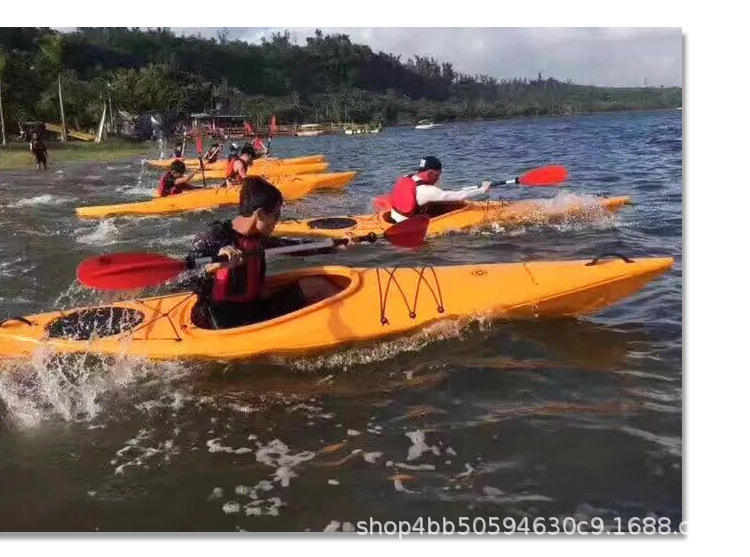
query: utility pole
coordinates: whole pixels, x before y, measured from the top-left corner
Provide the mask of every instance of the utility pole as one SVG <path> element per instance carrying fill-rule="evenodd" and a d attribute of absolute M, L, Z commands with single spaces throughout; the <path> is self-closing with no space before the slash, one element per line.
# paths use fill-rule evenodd
<path fill-rule="evenodd" d="M 61 142 L 67 142 L 67 136 L 64 109 L 62 91 L 61 80 L 61 76 L 59 73 L 58 78 L 58 85 L 60 105 L 61 119 Z"/>
<path fill-rule="evenodd" d="M 6 136 L 4 118 L 3 108 L 2 101 L 2 79 L 0 76 L 0 127 L 2 135 L 2 146 L 6 146 L 7 142 L 6 141 Z"/>
<path fill-rule="evenodd" d="M 110 133 L 114 134 L 115 132 L 115 123 L 110 92 L 108 87 L 107 91 L 109 110 L 109 121 Z"/>

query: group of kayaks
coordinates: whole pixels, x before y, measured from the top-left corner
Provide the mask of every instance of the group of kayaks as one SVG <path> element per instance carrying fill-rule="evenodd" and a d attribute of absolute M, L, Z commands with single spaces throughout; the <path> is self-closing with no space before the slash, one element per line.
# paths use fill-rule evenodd
<path fill-rule="evenodd" d="M 28 356 L 43 345 L 57 352 L 139 356 L 156 359 L 187 358 L 230 360 L 275 354 L 300 354 L 407 333 L 441 320 L 467 320 L 481 316 L 503 319 L 555 318 L 590 313 L 628 296 L 673 266 L 672 258 L 629 259 L 619 256 L 590 260 L 409 267 L 355 268 L 329 266 L 299 270 L 270 276 L 266 284 L 270 293 L 304 277 L 320 277 L 335 287 L 336 294 L 294 312 L 270 320 L 236 328 L 217 330 L 202 327 L 195 315 L 196 295 L 188 292 L 8 319 L 0 322 L 0 357 Z M 629 202 L 625 196 L 557 204 L 541 199 L 518 201 L 468 201 L 447 205 L 429 217 L 428 236 L 495 223 L 502 225 L 544 223 L 597 210 L 615 212 Z M 327 173 L 323 155 L 307 157 L 256 161 L 252 166 L 280 188 L 286 199 L 296 199 L 316 189 L 339 188 L 354 180 L 355 172 Z M 191 191 L 137 203 L 77 208 L 79 217 L 96 218 L 119 215 L 161 215 L 238 203 L 238 187 L 219 187 Z M 274 233 L 283 236 L 339 238 L 383 232 L 394 224 L 388 211 L 367 215 L 328 217 L 278 222 Z M 166 167 L 170 161 L 147 161 L 152 167 Z M 200 161 L 187 159 L 185 165 L 196 166 Z"/>

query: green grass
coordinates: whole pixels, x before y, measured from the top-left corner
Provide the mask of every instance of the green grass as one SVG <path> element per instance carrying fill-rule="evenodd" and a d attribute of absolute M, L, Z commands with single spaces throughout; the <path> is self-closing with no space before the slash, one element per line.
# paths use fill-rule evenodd
<path fill-rule="evenodd" d="M 85 162 L 98 161 L 104 163 L 108 163 L 123 159 L 145 154 L 149 151 L 150 143 L 140 143 L 119 139 L 111 139 L 101 143 L 70 141 L 65 143 L 53 141 L 47 143 L 49 165 L 58 167 L 62 164 L 73 162 Z M 0 147 L 0 170 L 23 169 L 23 168 L 34 169 L 34 159 L 28 147 L 28 143 L 10 143 L 5 147 Z"/>

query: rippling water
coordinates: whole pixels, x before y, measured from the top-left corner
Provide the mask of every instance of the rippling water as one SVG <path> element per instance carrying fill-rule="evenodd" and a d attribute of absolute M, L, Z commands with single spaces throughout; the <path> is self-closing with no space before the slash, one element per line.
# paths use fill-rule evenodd
<path fill-rule="evenodd" d="M 494 228 L 437 238 L 415 254 L 380 246 L 365 246 L 336 255 L 336 263 L 354 265 L 403 264 L 419 260 L 433 264 L 583 258 L 614 250 L 634 256 L 669 255 L 676 258 L 675 269 L 635 296 L 599 314 L 577 321 L 477 324 L 463 330 L 441 325 L 414 336 L 313 357 L 234 364 L 157 364 L 135 360 L 59 359 L 49 362 L 41 353 L 31 362 L 4 365 L 0 374 L 0 528 L 6 530 L 183 530 L 314 531 L 342 529 L 370 517 L 386 520 L 467 516 L 612 518 L 682 517 L 682 112 L 667 111 L 447 125 L 428 131 L 392 128 L 379 135 L 274 139 L 277 156 L 325 153 L 333 170 L 357 169 L 361 174 L 345 193 L 314 196 L 285 208 L 285 218 L 360 213 L 426 153 L 443 159 L 445 187 L 510 178 L 529 168 L 551 163 L 564 163 L 571 173 L 565 192 L 515 187 L 493 192 L 494 197 L 629 195 L 636 204 L 615 217 L 517 229 Z M 17 171 L 0 174 L 0 315 L 18 315 L 93 302 L 97 295 L 73 284 L 78 262 L 102 251 L 149 250 L 182 255 L 197 230 L 231 209 L 163 218 L 78 221 L 75 206 L 134 201 L 151 194 L 158 176 L 135 159 L 115 164 L 52 166 L 49 172 Z M 320 256 L 272 263 L 276 269 L 318 264 L 327 260 Z"/>

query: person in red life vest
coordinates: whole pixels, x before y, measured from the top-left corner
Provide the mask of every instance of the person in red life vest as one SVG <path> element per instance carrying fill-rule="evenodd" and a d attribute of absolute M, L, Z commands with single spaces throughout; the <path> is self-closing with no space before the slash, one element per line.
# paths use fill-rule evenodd
<path fill-rule="evenodd" d="M 169 169 L 162 177 L 159 182 L 158 191 L 158 196 L 163 197 L 181 193 L 186 190 L 198 189 L 200 186 L 193 186 L 188 183 L 196 173 L 196 171 L 191 172 L 189 175 L 185 176 L 186 170 L 185 164 L 179 160 L 174 160 L 170 165 Z"/>
<path fill-rule="evenodd" d="M 220 150 L 220 146 L 218 142 L 214 142 L 209 150 L 205 152 L 203 157 L 205 163 L 215 163 L 218 159 Z"/>
<path fill-rule="evenodd" d="M 255 136 L 251 144 L 255 152 L 257 157 L 261 157 L 267 155 L 267 149 L 261 138 L 257 136 Z"/>
<path fill-rule="evenodd" d="M 248 176 L 247 171 L 256 157 L 256 154 L 251 145 L 244 145 L 237 158 L 227 162 L 226 175 L 227 185 L 236 185 L 240 183 Z"/>
<path fill-rule="evenodd" d="M 397 180 L 391 192 L 391 217 L 396 222 L 401 222 L 429 208 L 430 204 L 436 203 L 461 201 L 485 194 L 490 189 L 491 181 L 484 181 L 481 186 L 475 186 L 464 188 L 460 190 L 442 190 L 439 182 L 442 170 L 441 162 L 435 156 L 426 156 L 420 162 L 417 172 L 402 177 Z"/>
<path fill-rule="evenodd" d="M 280 216 L 283 200 L 281 191 L 261 177 L 253 176 L 244 180 L 240 191 L 239 214 L 231 220 L 214 222 L 207 230 L 197 235 L 187 259 L 192 260 L 219 255 L 228 258 L 225 262 L 209 264 L 203 267 L 204 274 L 194 282 L 193 287 L 199 298 L 194 320 L 198 326 L 221 329 L 236 327 L 269 319 L 292 312 L 337 293 L 340 289 L 323 277 L 306 277 L 269 295 L 264 289 L 266 269 L 265 248 L 299 244 L 299 242 L 270 236 Z M 324 252 L 332 251 L 337 248 L 327 248 Z"/>

